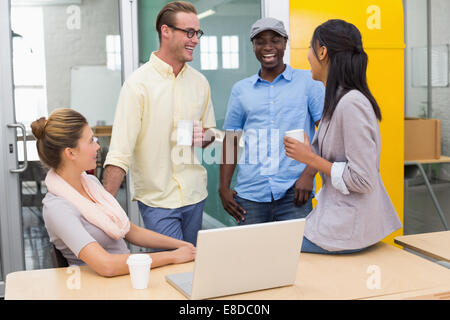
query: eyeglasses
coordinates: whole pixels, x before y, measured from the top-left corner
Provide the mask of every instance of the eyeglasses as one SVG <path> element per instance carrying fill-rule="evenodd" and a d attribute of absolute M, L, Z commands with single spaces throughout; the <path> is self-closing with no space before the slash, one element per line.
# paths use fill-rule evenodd
<path fill-rule="evenodd" d="M 166 25 L 169 27 L 173 29 L 181 31 L 186 32 L 188 38 L 193 38 L 194 34 L 196 34 L 198 39 L 202 38 L 200 37 L 205 33 L 201 30 L 187 29 L 182 29 L 175 26 L 170 25 Z"/>

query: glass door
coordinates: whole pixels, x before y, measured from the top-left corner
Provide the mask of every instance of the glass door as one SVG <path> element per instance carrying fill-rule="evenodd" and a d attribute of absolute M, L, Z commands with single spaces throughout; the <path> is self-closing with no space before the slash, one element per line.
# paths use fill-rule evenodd
<path fill-rule="evenodd" d="M 31 133 L 30 123 L 40 117 L 47 117 L 57 108 L 72 108 L 85 116 L 97 137 L 102 147 L 98 155 L 98 168 L 91 173 L 102 179 L 102 165 L 107 153 L 111 133 L 115 107 L 121 86 L 121 56 L 119 14 L 119 3 L 102 0 L 65 2 L 61 4 L 34 6 L 21 5 L 22 1 L 11 0 L 11 25 L 13 33 L 13 64 L 15 111 L 16 120 L 26 126 L 26 144 L 28 167 L 19 177 L 21 197 L 23 238 L 26 270 L 52 267 L 49 250 L 50 244 L 42 216 L 42 200 L 47 191 L 44 183 L 46 171 L 40 163 L 35 145 L 36 141 Z M 126 208 L 126 189 L 123 185 L 118 195 L 119 202 Z M 19 138 L 18 147 L 18 159 L 20 164 L 24 160 L 23 149 L 23 139 Z"/>
<path fill-rule="evenodd" d="M 0 43 L 2 44 L 0 48 L 0 108 L 2 111 L 0 114 L 0 191 L 0 296 L 3 296 L 5 288 L 5 282 L 6 275 L 10 272 L 22 269 L 24 264 L 23 251 L 23 244 L 20 236 L 21 232 L 20 216 L 19 179 L 17 172 L 16 125 L 14 114 L 13 101 L 12 58 L 12 50 L 10 20 L 10 9 L 8 1 L 0 1 Z"/>
<path fill-rule="evenodd" d="M 47 172 L 38 159 L 35 140 L 29 124 L 40 117 L 47 117 L 57 108 L 72 108 L 85 116 L 102 146 L 98 154 L 98 167 L 89 173 L 95 175 L 101 180 L 103 173 L 102 165 L 108 151 L 116 105 L 124 75 L 123 64 L 129 69 L 133 68 L 132 58 L 125 59 L 124 51 L 133 52 L 133 40 L 121 38 L 123 31 L 130 38 L 131 13 L 126 17 L 120 17 L 123 9 L 128 13 L 135 4 L 131 1 L 90 0 L 86 1 L 77 0 L 29 1 L 12 0 L 0 2 L 0 27 L 1 103 L 0 159 L 0 206 L 1 266 L 0 281 L 4 280 L 7 274 L 12 271 L 51 268 L 50 243 L 42 216 L 42 201 L 47 191 L 44 180 Z M 118 192 L 117 199 L 129 213 L 129 192 L 126 179 Z M 22 169 L 14 173 L 9 170 L 17 167 Z M 123 42 L 132 43 L 123 50 Z M 0 287 L 1 297 L 5 287 Z"/>

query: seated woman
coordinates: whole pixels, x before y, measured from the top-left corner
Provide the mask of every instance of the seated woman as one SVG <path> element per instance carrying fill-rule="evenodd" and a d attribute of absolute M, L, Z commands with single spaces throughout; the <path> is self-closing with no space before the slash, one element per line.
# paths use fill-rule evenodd
<path fill-rule="evenodd" d="M 45 180 L 48 192 L 43 201 L 43 216 L 50 240 L 68 261 L 69 265 L 88 265 L 100 275 L 110 277 L 129 273 L 126 262 L 130 253 L 124 240 L 141 247 L 176 250 L 153 253 L 149 254 L 153 260 L 151 268 L 168 264 L 192 261 L 195 256 L 195 247 L 190 243 L 171 238 L 135 225 L 129 219 L 115 198 L 105 190 L 98 179 L 92 175 L 88 175 L 84 172 L 95 168 L 97 163 L 97 152 L 99 147 L 86 119 L 79 113 L 71 109 L 58 109 L 51 114 L 48 120 L 41 118 L 31 123 L 32 131 L 37 139 L 37 149 L 41 162 L 50 169 Z"/>
<path fill-rule="evenodd" d="M 305 234 L 302 246 L 302 252 L 321 253 L 350 253 L 359 251 L 374 244 L 402 226 L 383 184 L 380 174 L 380 133 L 378 121 L 381 121 L 381 113 L 378 105 L 371 93 L 366 82 L 366 73 L 368 58 L 363 48 L 360 31 L 353 25 L 342 20 L 330 20 L 317 27 L 314 32 L 308 57 L 314 79 L 323 82 L 326 88 L 323 116 L 311 145 L 305 135 L 305 144 L 290 138 L 283 138 L 287 156 L 304 163 L 320 172 L 324 186 L 316 197 L 318 204 L 306 219 Z"/>

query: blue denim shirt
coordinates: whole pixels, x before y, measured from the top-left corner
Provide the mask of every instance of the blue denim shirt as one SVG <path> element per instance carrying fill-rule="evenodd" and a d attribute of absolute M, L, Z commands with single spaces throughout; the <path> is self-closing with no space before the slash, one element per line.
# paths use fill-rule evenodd
<path fill-rule="evenodd" d="M 228 105 L 223 129 L 227 131 L 243 131 L 244 148 L 238 161 L 238 169 L 237 182 L 235 189 L 240 197 L 249 200 L 260 202 L 270 202 L 282 198 L 288 189 L 292 187 L 306 166 L 286 156 L 283 141 L 286 130 L 304 129 L 311 142 L 314 135 L 315 128 L 314 123 L 321 119 L 323 109 L 325 88 L 322 83 L 313 80 L 310 71 L 294 69 L 287 64 L 285 70 L 271 83 L 261 78 L 258 74 L 240 81 L 233 86 Z"/>

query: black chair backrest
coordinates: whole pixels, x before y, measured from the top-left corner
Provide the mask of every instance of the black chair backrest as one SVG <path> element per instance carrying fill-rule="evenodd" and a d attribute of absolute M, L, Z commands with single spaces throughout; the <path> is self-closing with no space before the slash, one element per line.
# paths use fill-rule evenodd
<path fill-rule="evenodd" d="M 55 268 L 67 267 L 69 266 L 67 261 L 64 257 L 62 253 L 52 244 L 51 245 L 50 252 L 52 260 L 53 266 Z"/>

